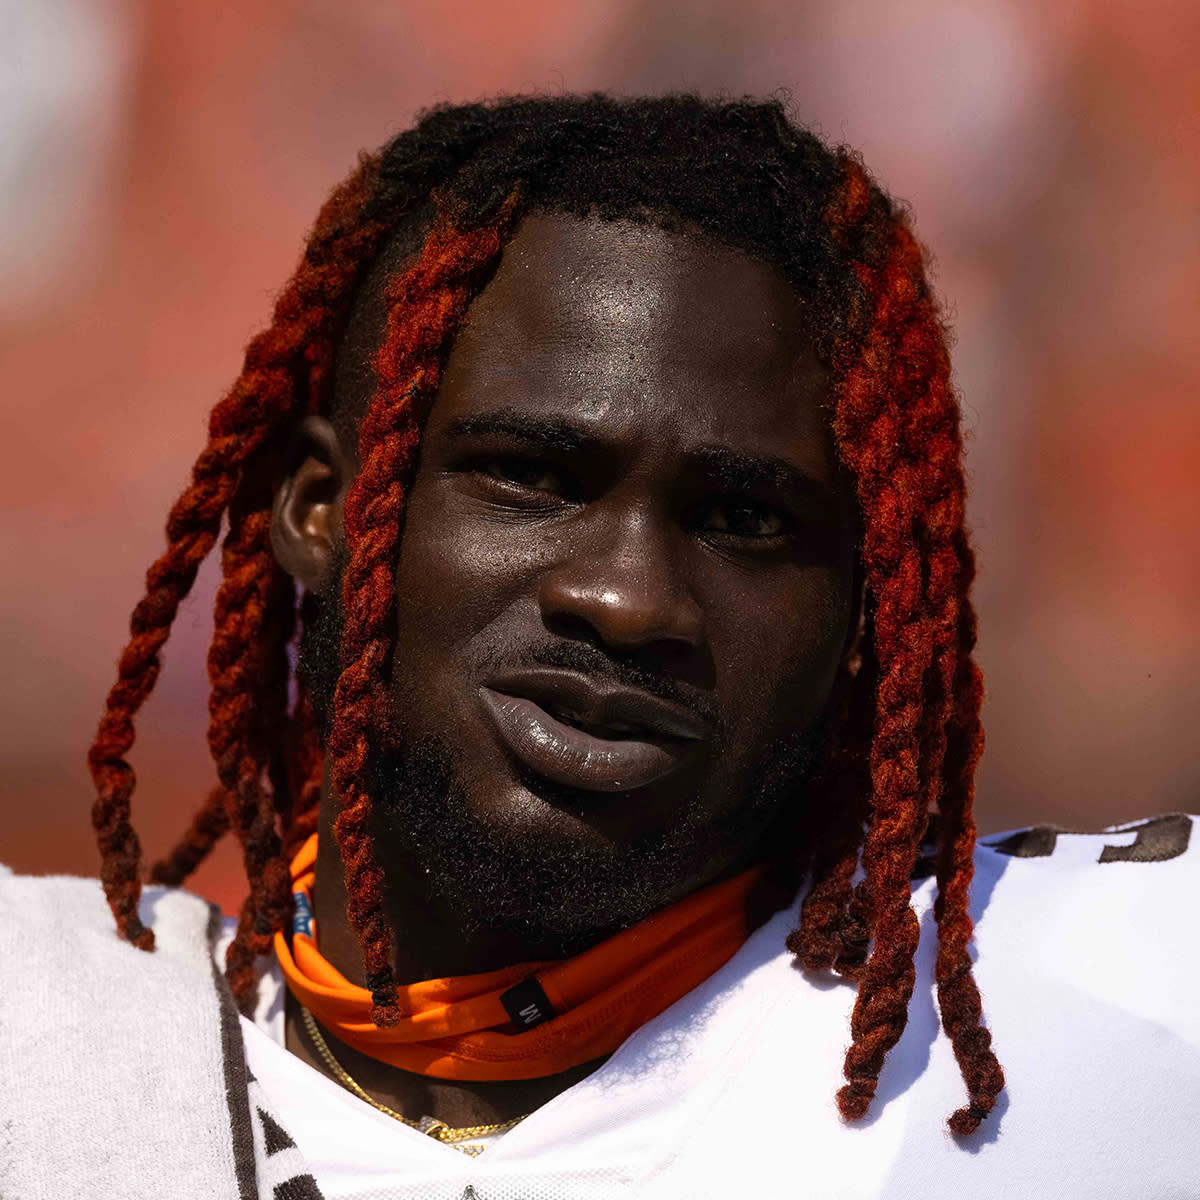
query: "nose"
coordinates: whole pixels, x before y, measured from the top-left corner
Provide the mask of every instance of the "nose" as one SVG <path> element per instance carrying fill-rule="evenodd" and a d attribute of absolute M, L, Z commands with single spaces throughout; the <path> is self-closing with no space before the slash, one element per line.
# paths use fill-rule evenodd
<path fill-rule="evenodd" d="M 540 581 L 538 599 L 547 626 L 585 623 L 611 649 L 632 649 L 663 641 L 696 648 L 704 636 L 704 614 L 683 577 L 667 523 L 646 512 L 628 512 L 595 516 L 586 535 L 571 539 L 570 553 L 547 570 Z"/>

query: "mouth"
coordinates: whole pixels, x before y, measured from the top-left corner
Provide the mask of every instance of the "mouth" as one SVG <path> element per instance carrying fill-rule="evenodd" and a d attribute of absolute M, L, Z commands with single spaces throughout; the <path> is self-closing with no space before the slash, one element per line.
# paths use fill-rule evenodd
<path fill-rule="evenodd" d="M 549 780 L 579 789 L 606 792 L 633 790 L 653 783 L 685 765 L 708 735 L 707 725 L 685 709 L 639 691 L 605 687 L 589 677 L 565 670 L 532 669 L 495 678 L 480 689 L 481 698 L 505 746 L 526 766 Z"/>

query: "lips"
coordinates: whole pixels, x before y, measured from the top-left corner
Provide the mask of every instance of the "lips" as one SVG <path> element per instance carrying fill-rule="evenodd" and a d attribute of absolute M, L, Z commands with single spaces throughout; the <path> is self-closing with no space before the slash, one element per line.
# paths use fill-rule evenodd
<path fill-rule="evenodd" d="M 708 735 L 708 726 L 687 709 L 637 690 L 609 686 L 590 677 L 566 670 L 532 668 L 495 677 L 480 689 L 481 698 L 505 746 L 527 767 L 555 782 L 582 789 L 603 792 L 631 790 L 657 781 L 685 764 Z"/>

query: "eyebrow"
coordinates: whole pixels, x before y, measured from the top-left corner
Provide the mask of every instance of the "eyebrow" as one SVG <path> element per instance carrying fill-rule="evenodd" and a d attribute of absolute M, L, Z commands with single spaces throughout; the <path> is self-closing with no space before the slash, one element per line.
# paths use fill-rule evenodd
<path fill-rule="evenodd" d="M 535 417 L 515 409 L 502 408 L 488 412 L 455 418 L 446 427 L 446 436 L 453 437 L 503 435 L 559 451 L 577 452 L 599 444 L 599 439 L 589 435 L 562 418 Z"/>
<path fill-rule="evenodd" d="M 793 495 L 828 506 L 834 511 L 838 506 L 838 497 L 834 488 L 782 458 L 772 455 L 741 452 L 722 445 L 707 445 L 690 452 L 687 457 L 696 462 L 709 477 L 731 491 L 751 492 L 765 488 Z"/>
<path fill-rule="evenodd" d="M 768 489 L 795 496 L 828 507 L 831 513 L 839 508 L 838 496 L 834 488 L 782 458 L 767 454 L 752 454 L 721 445 L 704 445 L 686 451 L 684 461 L 697 468 L 711 481 L 732 492 L 750 492 Z M 444 434 L 449 437 L 501 435 L 559 452 L 574 453 L 606 445 L 602 439 L 561 417 L 540 417 L 512 408 L 500 408 L 487 412 L 458 417 L 448 423 Z"/>

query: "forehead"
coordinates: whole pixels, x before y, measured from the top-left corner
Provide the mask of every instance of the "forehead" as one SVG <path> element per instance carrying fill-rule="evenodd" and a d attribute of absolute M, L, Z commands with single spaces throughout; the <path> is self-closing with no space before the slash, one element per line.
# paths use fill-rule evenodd
<path fill-rule="evenodd" d="M 577 423 L 631 436 L 688 437 L 776 453 L 790 448 L 806 468 L 831 473 L 827 375 L 811 349 L 800 301 L 780 268 L 708 238 L 632 222 L 605 222 L 537 213 L 525 219 L 506 248 L 494 277 L 472 304 L 452 350 L 427 433 L 460 415 L 517 404 L 537 415 L 569 416 Z"/>

